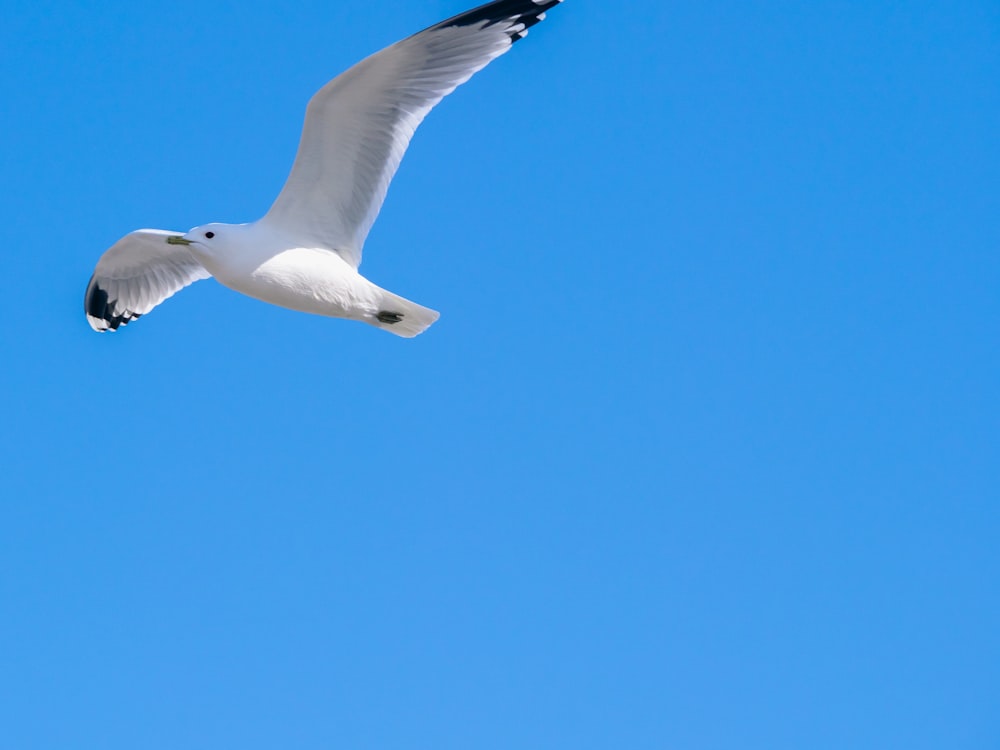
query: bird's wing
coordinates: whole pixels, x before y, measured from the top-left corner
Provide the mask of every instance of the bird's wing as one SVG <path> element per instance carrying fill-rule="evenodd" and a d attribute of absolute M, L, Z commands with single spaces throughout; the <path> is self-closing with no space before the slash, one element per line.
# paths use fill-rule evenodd
<path fill-rule="evenodd" d="M 544 12 L 563 0 L 497 0 L 428 28 L 365 59 L 325 85 L 309 102 L 299 149 L 288 180 L 263 221 L 338 251 L 354 268 L 360 264 L 363 243 L 381 207 L 388 188 L 414 132 L 427 113 L 448 94 L 526 35 L 527 29 L 544 18 Z"/>
<path fill-rule="evenodd" d="M 103 254 L 87 287 L 84 306 L 89 324 L 96 331 L 114 330 L 138 318 L 186 286 L 198 280 L 211 277 L 209 273 L 183 245 L 168 244 L 166 238 L 184 233 L 144 228 L 126 235 Z"/>

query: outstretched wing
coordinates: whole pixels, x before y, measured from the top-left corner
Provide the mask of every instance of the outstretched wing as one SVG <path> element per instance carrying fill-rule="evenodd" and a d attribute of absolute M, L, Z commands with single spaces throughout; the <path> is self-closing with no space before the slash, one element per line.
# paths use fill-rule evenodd
<path fill-rule="evenodd" d="M 544 12 L 563 0 L 497 0 L 428 28 L 365 59 L 324 86 L 309 102 L 297 156 L 286 184 L 263 221 L 336 250 L 355 268 L 360 264 L 363 243 L 383 203 L 388 186 L 419 123 L 440 100 L 527 34 L 527 29 L 544 18 Z"/>
<path fill-rule="evenodd" d="M 89 324 L 96 331 L 114 330 L 138 318 L 186 286 L 198 280 L 211 277 L 208 272 L 183 245 L 168 244 L 166 238 L 184 233 L 160 230 L 144 229 L 126 235 L 103 254 L 87 287 L 84 306 Z"/>

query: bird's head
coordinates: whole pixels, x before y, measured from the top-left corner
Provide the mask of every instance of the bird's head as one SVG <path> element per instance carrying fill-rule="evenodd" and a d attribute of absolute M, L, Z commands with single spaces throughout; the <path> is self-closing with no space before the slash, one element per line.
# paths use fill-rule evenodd
<path fill-rule="evenodd" d="M 236 242 L 236 237 L 240 232 L 242 225 L 234 225 L 218 223 L 213 223 L 193 228 L 185 234 L 180 236 L 169 236 L 166 240 L 167 244 L 187 246 L 196 257 L 212 256 L 225 251 Z"/>

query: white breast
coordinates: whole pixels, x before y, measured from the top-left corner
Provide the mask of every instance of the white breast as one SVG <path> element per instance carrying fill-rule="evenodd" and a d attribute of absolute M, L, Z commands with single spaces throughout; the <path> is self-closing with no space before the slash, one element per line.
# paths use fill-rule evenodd
<path fill-rule="evenodd" d="M 377 313 L 380 290 L 361 276 L 336 253 L 329 250 L 310 248 L 292 248 L 271 256 L 254 268 L 226 269 L 217 279 L 228 287 L 260 300 L 299 311 L 336 317 L 363 318 Z"/>

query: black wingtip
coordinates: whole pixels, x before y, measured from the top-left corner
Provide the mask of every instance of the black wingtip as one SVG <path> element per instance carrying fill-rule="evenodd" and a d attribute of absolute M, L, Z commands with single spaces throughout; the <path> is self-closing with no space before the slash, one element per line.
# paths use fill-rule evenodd
<path fill-rule="evenodd" d="M 84 302 L 84 310 L 91 325 L 97 332 L 113 331 L 140 317 L 140 314 L 127 310 L 117 311 L 117 300 L 109 299 L 108 292 L 99 285 L 96 278 L 92 277 L 87 287 Z"/>
<path fill-rule="evenodd" d="M 543 20 L 546 11 L 562 2 L 562 0 L 498 0 L 455 16 L 430 28 L 435 29 L 482 24 L 488 26 L 503 22 L 511 23 L 511 27 L 508 33 L 512 43 L 524 38 L 528 29 Z"/>

